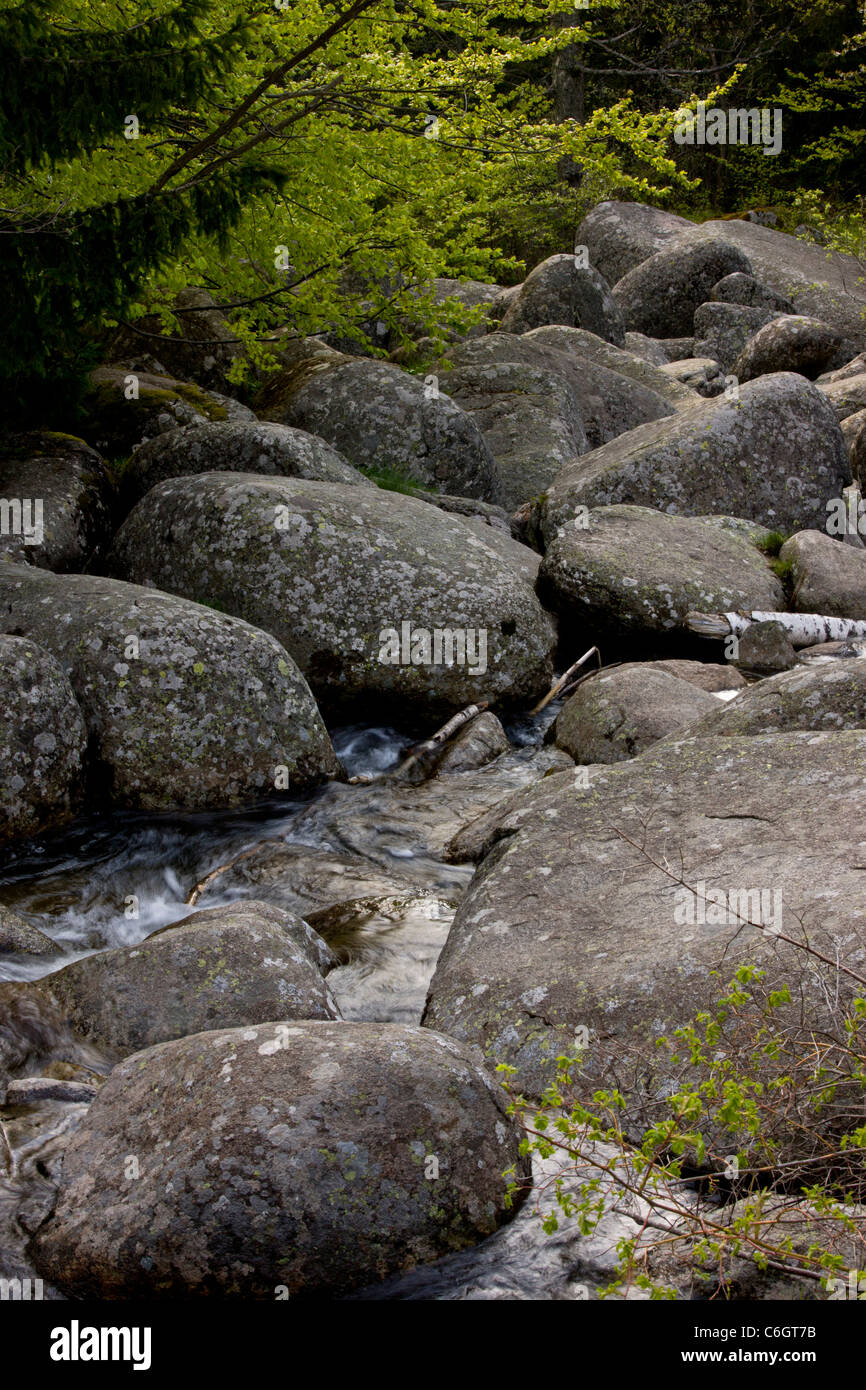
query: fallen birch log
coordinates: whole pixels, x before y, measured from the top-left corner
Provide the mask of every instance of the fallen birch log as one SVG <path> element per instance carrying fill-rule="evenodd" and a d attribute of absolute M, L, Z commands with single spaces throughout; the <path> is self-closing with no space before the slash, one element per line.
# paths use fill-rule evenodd
<path fill-rule="evenodd" d="M 752 624 L 771 621 L 779 623 L 786 631 L 794 647 L 805 647 L 832 641 L 843 641 L 853 638 L 866 638 L 866 621 L 845 619 L 824 615 L 753 611 L 716 614 L 689 612 L 686 616 L 686 625 L 691 631 L 708 638 L 723 639 L 731 635 L 742 637 Z"/>

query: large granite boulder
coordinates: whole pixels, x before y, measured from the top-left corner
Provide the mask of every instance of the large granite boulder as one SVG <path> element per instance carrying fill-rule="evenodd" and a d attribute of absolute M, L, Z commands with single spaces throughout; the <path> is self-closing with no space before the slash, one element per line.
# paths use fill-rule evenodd
<path fill-rule="evenodd" d="M 587 360 L 636 382 L 676 407 L 694 399 L 692 392 L 658 368 L 669 360 L 660 347 L 654 355 L 656 360 L 652 362 L 634 350 L 619 347 L 582 328 L 569 328 L 558 324 L 536 329 L 524 336 L 527 342 L 544 346 L 577 359 Z"/>
<path fill-rule="evenodd" d="M 95 789 L 124 806 L 149 810 L 232 806 L 274 793 L 275 788 L 303 789 L 339 772 L 339 765 L 310 690 L 288 653 L 273 637 L 220 612 L 165 594 L 94 576 L 58 576 L 30 567 L 0 563 L 0 629 L 40 643 L 60 663 L 72 687 L 87 728 Z"/>
<path fill-rule="evenodd" d="M 743 382 L 772 372 L 796 372 L 811 379 L 816 377 L 836 358 L 842 343 L 842 336 L 838 331 L 817 319 L 801 315 L 784 315 L 767 322 L 744 346 L 733 368 L 733 373 Z"/>
<path fill-rule="evenodd" d="M 504 505 L 512 511 L 543 493 L 562 467 L 576 459 L 589 448 L 577 400 L 571 387 L 561 374 L 546 365 L 515 361 L 501 361 L 458 367 L 445 378 L 450 397 L 475 420 L 494 458 L 502 478 Z"/>
<path fill-rule="evenodd" d="M 255 419 L 253 412 L 235 399 L 165 375 L 118 365 L 107 365 L 92 372 L 83 403 L 84 413 L 82 433 L 105 456 L 116 459 L 128 455 L 135 446 L 151 438 L 184 425 L 194 425 L 212 421 L 238 421 Z"/>
<path fill-rule="evenodd" d="M 496 364 L 523 364 L 554 374 L 562 379 L 576 404 L 588 447 L 594 449 L 643 423 L 671 416 L 676 409 L 669 399 L 640 381 L 574 352 L 571 344 L 564 336 L 569 330 L 556 327 L 538 330 L 519 336 L 497 332 L 462 344 L 449 353 L 450 370 L 440 376 L 444 389 L 451 390 L 452 380 L 456 392 L 466 391 L 480 369 Z M 533 448 L 532 432 L 528 428 L 524 442 L 527 451 Z M 467 403 L 478 410 L 477 399 Z M 558 394 L 553 401 L 561 411 Z"/>
<path fill-rule="evenodd" d="M 575 243 L 587 246 L 590 263 L 597 268 L 610 285 L 614 285 L 636 266 L 663 249 L 693 225 L 686 219 L 645 204 L 605 201 L 596 205 L 578 225 Z"/>
<path fill-rule="evenodd" d="M 779 555 L 781 561 L 789 566 L 794 610 L 856 620 L 866 620 L 866 550 L 844 544 L 824 531 L 807 530 L 790 537 L 781 548 Z"/>
<path fill-rule="evenodd" d="M 721 279 L 713 288 L 710 297 L 712 301 L 747 306 L 783 314 L 795 314 L 795 306 L 789 299 L 759 281 L 753 276 L 740 272 L 735 272 Z"/>
<path fill-rule="evenodd" d="M 55 657 L 31 640 L 21 636 L 0 636 L 0 841 L 34 833 L 68 819 L 78 805 L 82 794 L 87 745 L 86 725 L 69 681 Z M 17 567 L 0 564 L 0 574 Z"/>
<path fill-rule="evenodd" d="M 547 325 L 555 324 L 583 328 L 620 347 L 624 346 L 625 328 L 622 315 L 606 280 L 596 269 L 580 267 L 575 255 L 559 254 L 549 258 L 534 268 L 511 301 L 501 321 L 500 331 L 519 334 Z"/>
<path fill-rule="evenodd" d="M 263 421 L 221 422 L 181 428 L 157 436 L 135 450 L 122 474 L 122 492 L 126 513 L 156 484 L 169 478 L 213 471 L 233 471 L 305 478 L 372 487 L 373 483 L 349 464 L 325 441 L 302 430 Z"/>
<path fill-rule="evenodd" d="M 336 1019 L 341 1017 L 315 959 L 301 937 L 304 924 L 296 917 L 270 904 L 262 911 L 257 903 L 240 903 L 193 916 L 156 933 L 135 945 L 92 954 L 42 978 L 34 988 L 47 991 L 79 1035 L 109 1055 L 124 1056 L 155 1044 L 201 1032 L 264 1023 L 279 1019 Z"/>
<path fill-rule="evenodd" d="M 76 436 L 54 432 L 37 431 L 0 437 L 0 555 L 55 571 L 81 571 L 110 539 L 113 490 L 109 475 L 99 454 Z"/>
<path fill-rule="evenodd" d="M 786 373 L 763 377 L 740 388 L 736 399 L 725 395 L 683 407 L 671 418 L 648 423 L 577 460 L 556 479 L 541 504 L 541 525 L 548 538 L 581 507 L 632 503 L 686 515 L 725 513 L 737 515 L 785 532 L 825 524 L 827 500 L 839 496 L 851 477 L 847 449 L 833 412 L 819 388 L 798 375 Z"/>
<path fill-rule="evenodd" d="M 748 686 L 731 701 L 708 712 L 688 732 L 694 736 L 760 735 L 799 730 L 845 730 L 866 728 L 866 661 L 859 659 L 830 659 L 819 662 L 811 662 L 769 677 Z"/>
<path fill-rule="evenodd" d="M 507 1219 L 505 1170 L 513 1165 L 525 1181 L 529 1162 L 519 1154 L 519 1129 L 506 1113 L 504 1095 L 473 1050 L 427 1029 L 370 1023 L 274 1023 L 203 1033 L 138 1053 L 115 1067 L 65 1151 L 60 1195 L 54 1212 L 35 1237 L 33 1253 L 39 1273 L 71 1297 L 130 1298 L 210 1297 L 273 1300 L 303 1295 L 336 1296 L 476 1243 Z"/>
<path fill-rule="evenodd" d="M 257 412 L 265 419 L 300 428 L 322 437 L 355 467 L 394 472 L 425 487 L 496 503 L 503 501 L 500 475 L 475 421 L 448 396 L 446 387 L 434 374 L 423 380 L 390 363 L 322 352 L 319 344 L 312 353 L 270 378 L 257 399 Z"/>
<path fill-rule="evenodd" d="M 559 529 L 551 540 L 539 574 L 539 591 L 547 604 L 562 616 L 568 629 L 578 629 L 582 640 L 629 641 L 651 646 L 667 635 L 681 635 L 688 611 L 722 612 L 756 609 L 775 611 L 784 606 L 784 590 L 764 557 L 748 537 L 696 518 L 680 517 L 642 507 L 620 505 L 589 510 L 586 516 Z"/>
<path fill-rule="evenodd" d="M 639 264 L 614 285 L 613 295 L 623 314 L 627 329 L 662 338 L 685 336 L 691 332 L 696 309 L 709 299 L 713 286 L 721 279 L 734 272 L 752 273 L 749 257 L 729 240 L 720 236 L 691 246 L 678 241 Z"/>
<path fill-rule="evenodd" d="M 728 372 L 732 371 L 743 350 L 756 333 L 773 319 L 772 311 L 756 307 L 710 301 L 699 306 L 694 315 L 695 342 L 693 351 L 696 358 L 706 357 L 715 360 Z"/>
<path fill-rule="evenodd" d="M 819 381 L 819 388 L 830 403 L 837 418 L 840 422 L 866 409 L 866 370 L 856 375 Z"/>
<path fill-rule="evenodd" d="M 583 683 L 567 701 L 558 715 L 554 727 L 556 745 L 567 752 L 581 765 L 615 763 L 633 758 L 659 739 L 677 732 L 715 710 L 718 704 L 713 695 L 651 663 L 627 663 L 608 672 L 603 671 Z"/>
<path fill-rule="evenodd" d="M 836 253 L 829 255 L 826 247 L 741 219 L 716 219 L 685 229 L 673 244 L 678 250 L 723 239 L 738 248 L 749 260 L 755 278 L 793 304 L 795 313 L 813 317 L 838 330 L 843 338 L 841 362 L 863 350 L 866 345 L 866 320 L 862 317 L 866 304 L 866 287 L 863 283 L 862 265 L 853 256 Z"/>
<path fill-rule="evenodd" d="M 114 571 L 136 581 L 219 606 L 278 638 L 297 661 L 316 693 L 332 707 L 350 705 L 356 718 L 363 703 L 379 715 L 388 704 L 406 714 L 453 712 L 481 698 L 523 704 L 545 689 L 550 677 L 554 630 L 533 592 L 513 568 L 460 518 L 404 495 L 337 484 L 214 472 L 160 483 L 139 503 L 118 534 L 112 554 Z"/>
<path fill-rule="evenodd" d="M 866 963 L 866 905 L 862 890 L 861 848 L 866 810 L 866 732 L 855 731 L 672 739 L 656 744 L 628 763 L 556 773 L 508 803 L 486 829 L 481 866 L 460 906 L 430 988 L 425 1024 L 482 1047 L 488 1060 L 516 1065 L 515 1089 L 537 1095 L 552 1073 L 557 1055 L 584 1048 L 584 1079 L 588 1089 L 616 1074 L 618 1086 L 628 1093 L 632 1060 L 638 1070 L 657 1053 L 652 1041 L 710 1005 L 742 961 L 764 966 L 773 987 L 789 982 L 798 1001 L 803 993 L 816 1027 L 822 1026 L 824 1006 L 813 961 L 783 938 L 808 939 L 813 948 L 862 974 Z"/>

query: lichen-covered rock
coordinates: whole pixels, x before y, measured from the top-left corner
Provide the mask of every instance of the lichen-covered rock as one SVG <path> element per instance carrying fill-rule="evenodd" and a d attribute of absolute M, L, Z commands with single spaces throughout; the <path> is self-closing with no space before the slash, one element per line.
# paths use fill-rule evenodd
<path fill-rule="evenodd" d="M 487 543 L 457 518 L 405 495 L 338 484 L 215 473 L 159 483 L 137 506 L 117 536 L 112 554 L 115 572 L 187 597 L 212 601 L 283 641 L 319 696 L 332 707 L 350 704 L 356 717 L 364 702 L 378 714 L 389 704 L 414 713 L 452 712 L 482 697 L 521 705 L 544 690 L 550 677 L 554 630 L 532 590 Z"/>
<path fill-rule="evenodd" d="M 594 449 L 643 423 L 672 415 L 675 408 L 668 399 L 634 379 L 573 352 L 570 347 L 560 351 L 562 329 L 554 328 L 521 335 L 495 333 L 461 344 L 448 355 L 453 369 L 440 377 L 445 389 L 450 389 L 451 381 L 468 381 L 473 373 L 492 364 L 524 364 L 559 376 L 565 383 L 576 405 L 589 448 Z M 528 432 L 523 444 L 529 451 L 532 447 L 532 435 Z M 555 347 L 549 341 L 554 335 L 559 341 Z"/>
<path fill-rule="evenodd" d="M 862 489 L 866 481 L 866 410 L 853 417 L 848 417 L 858 421 L 856 431 L 851 431 L 851 440 L 849 448 L 852 475 L 854 479 L 858 481 Z"/>
<path fill-rule="evenodd" d="M 693 392 L 658 369 L 669 360 L 663 350 L 658 346 L 654 362 L 627 347 L 621 348 L 584 329 L 553 325 L 534 330 L 525 336 L 527 342 L 549 347 L 559 352 L 592 362 L 633 380 L 675 406 L 693 400 Z"/>
<path fill-rule="evenodd" d="M 819 388 L 831 404 L 837 420 L 842 421 L 854 414 L 866 409 L 866 370 L 856 375 L 819 383 Z"/>
<path fill-rule="evenodd" d="M 155 1044 L 201 1032 L 286 1019 L 338 1019 L 339 1011 L 315 961 L 298 939 L 301 922 L 273 904 L 265 914 L 254 904 L 243 903 L 190 917 L 134 945 L 92 954 L 42 978 L 35 987 L 47 991 L 80 1036 L 110 1055 L 124 1056 Z"/>
<path fill-rule="evenodd" d="M 35 833 L 68 819 L 80 802 L 87 749 L 86 725 L 73 690 L 58 660 L 34 641 L 22 636 L 0 636 L 0 841 Z M 0 562 L 0 577 L 19 571 L 22 567 Z"/>
<path fill-rule="evenodd" d="M 757 332 L 772 320 L 774 311 L 742 305 L 716 302 L 706 302 L 698 307 L 694 315 L 694 327 L 695 333 L 694 356 L 712 358 L 727 371 L 731 371 L 745 347 Z M 793 366 L 780 366 L 773 370 L 798 370 Z"/>
<path fill-rule="evenodd" d="M 148 937 L 149 942 L 177 927 L 194 923 L 198 925 L 221 924 L 230 918 L 232 922 L 244 921 L 265 922 L 295 944 L 323 976 L 337 965 L 337 958 L 323 937 L 300 916 L 269 901 L 245 897 L 239 901 L 225 905 L 197 910 L 188 917 L 159 929 Z"/>
<path fill-rule="evenodd" d="M 535 586 L 542 557 L 537 551 L 517 540 L 497 527 L 487 524 L 484 519 L 478 516 L 463 516 L 459 518 L 463 525 L 467 526 L 491 549 L 497 553 L 502 561 L 512 568 L 515 574 L 531 587 Z"/>
<path fill-rule="evenodd" d="M 691 736 L 750 736 L 798 730 L 845 730 L 866 728 L 866 659 L 817 661 L 778 673 L 747 686 L 735 699 L 710 711 L 688 730 Z"/>
<path fill-rule="evenodd" d="M 105 455 L 114 458 L 128 454 L 137 445 L 157 435 L 184 425 L 194 425 L 209 421 L 239 421 L 255 419 L 251 410 L 234 399 L 170 377 L 135 371 L 122 366 L 111 365 L 98 368 L 91 373 L 90 384 L 83 403 L 85 414 L 83 432 L 91 443 Z"/>
<path fill-rule="evenodd" d="M 743 382 L 773 372 L 791 371 L 815 379 L 837 355 L 843 339 L 838 331 L 817 319 L 798 315 L 785 315 L 768 321 L 743 347 L 733 367 L 733 373 Z"/>
<path fill-rule="evenodd" d="M 598 204 L 579 224 L 576 235 L 576 245 L 587 245 L 590 263 L 597 268 L 610 285 L 615 285 L 626 273 L 667 246 L 684 231 L 693 225 L 682 217 L 645 204 L 605 201 Z"/>
<path fill-rule="evenodd" d="M 621 312 L 611 293 L 609 284 L 596 269 L 579 267 L 575 255 L 559 254 L 549 258 L 534 268 L 510 303 L 501 321 L 500 331 L 519 334 L 547 325 L 564 325 L 585 329 L 620 347 L 624 346 L 625 328 Z"/>
<path fill-rule="evenodd" d="M 784 606 L 783 588 L 763 556 L 748 539 L 694 518 L 679 517 L 642 507 L 619 505 L 589 510 L 588 515 L 560 529 L 551 540 L 539 574 L 539 591 L 549 606 L 586 637 L 635 640 L 652 645 L 661 636 L 681 633 L 687 611 L 719 612 L 756 609 L 775 611 Z"/>
<path fill-rule="evenodd" d="M 232 806 L 274 793 L 275 787 L 305 788 L 339 772 L 339 765 L 309 688 L 287 652 L 272 637 L 222 613 L 174 597 L 95 576 L 58 576 L 30 567 L 0 563 L 0 631 L 20 633 L 45 647 L 65 670 L 86 724 L 94 773 L 99 773 L 103 791 L 121 805 L 148 810 Z"/>
<path fill-rule="evenodd" d="M 862 974 L 866 957 L 866 911 L 859 868 L 866 806 L 866 733 L 853 731 L 740 737 L 675 737 L 655 745 L 630 762 L 551 775 L 506 805 L 487 828 L 484 858 L 457 914 L 431 986 L 424 1022 L 517 1067 L 514 1089 L 537 1095 L 554 1070 L 557 1054 L 574 1054 L 576 1033 L 583 1028 L 586 1081 L 609 1079 L 614 1067 L 620 1089 L 629 1092 L 629 1059 L 657 1053 L 652 1040 L 707 1008 L 744 960 L 767 967 L 774 989 L 789 981 L 799 1002 L 802 987 L 814 1023 L 825 1007 L 799 952 L 782 941 L 779 932 L 806 933 L 812 946 Z"/>
<path fill-rule="evenodd" d="M 524 362 L 507 361 L 458 367 L 445 378 L 450 397 L 474 419 L 497 465 L 502 480 L 504 505 L 512 510 L 542 494 L 563 466 L 576 459 L 589 448 L 577 401 L 567 381 L 557 371 Z"/>
<path fill-rule="evenodd" d="M 821 385 L 845 380 L 849 378 L 861 376 L 866 370 L 866 352 L 861 352 L 833 370 L 823 373 L 817 380 Z"/>
<path fill-rule="evenodd" d="M 796 312 L 794 304 L 788 299 L 752 276 L 741 272 L 735 272 L 721 279 L 712 289 L 710 299 L 714 301 L 747 306 L 783 314 L 792 314 Z"/>
<path fill-rule="evenodd" d="M 0 437 L 0 554 L 54 571 L 81 571 L 110 538 L 113 492 L 107 471 L 99 454 L 76 436 L 54 432 L 37 431 Z"/>
<path fill-rule="evenodd" d="M 679 241 L 656 253 L 630 271 L 614 285 L 613 296 L 622 311 L 627 329 L 660 338 L 684 336 L 691 332 L 696 309 L 708 300 L 714 285 L 726 275 L 739 271 L 751 274 L 752 267 L 748 257 L 728 239 L 717 238 L 686 247 Z"/>
<path fill-rule="evenodd" d="M 715 357 L 697 356 L 684 359 L 675 359 L 659 370 L 689 389 L 693 401 L 695 393 L 706 398 L 712 398 L 722 394 L 727 386 L 724 368 Z"/>
<path fill-rule="evenodd" d="M 807 530 L 790 537 L 781 548 L 778 558 L 790 565 L 794 610 L 857 620 L 866 620 L 866 551 L 841 543 L 823 531 Z"/>
<path fill-rule="evenodd" d="M 582 684 L 564 705 L 555 722 L 555 742 L 580 764 L 609 764 L 633 758 L 656 741 L 694 723 L 719 705 L 713 695 L 649 663 L 630 663 L 597 675 Z"/>
<path fill-rule="evenodd" d="M 684 229 L 673 245 L 679 250 L 722 239 L 737 247 L 749 260 L 755 278 L 793 304 L 795 313 L 813 317 L 837 329 L 843 338 L 840 362 L 866 348 L 866 322 L 862 316 L 866 305 L 866 287 L 862 282 L 862 267 L 854 256 L 838 253 L 828 256 L 826 248 L 787 234 L 739 219 L 717 219 Z"/>
<path fill-rule="evenodd" d="M 339 1295 L 479 1241 L 507 1219 L 505 1170 L 514 1163 L 525 1180 L 529 1164 L 518 1154 L 519 1132 L 496 1082 L 483 1070 L 474 1051 L 425 1029 L 376 1023 L 277 1023 L 205 1033 L 141 1052 L 115 1067 L 65 1152 L 58 1207 L 32 1243 L 37 1269 L 70 1296 L 108 1298 L 202 1296 L 272 1299 L 304 1294 Z M 138 1159 L 138 1177 L 128 1179 L 130 1153 Z"/>
<path fill-rule="evenodd" d="M 541 504 L 541 523 L 546 537 L 576 514 L 576 507 L 634 503 L 685 515 L 729 513 L 784 531 L 825 524 L 827 500 L 839 496 L 850 478 L 848 452 L 833 412 L 819 388 L 798 375 L 786 373 L 763 377 L 740 388 L 736 398 L 721 396 L 681 408 L 674 417 L 645 424 L 576 461 L 557 478 Z"/>
<path fill-rule="evenodd" d="M 59 949 L 56 943 L 42 931 L 33 926 L 11 909 L 0 903 L 0 953 L 17 953 L 40 956 L 56 953 Z M 1 648 L 4 640 L 0 640 Z"/>
<path fill-rule="evenodd" d="M 446 394 L 447 388 L 433 373 L 424 381 L 391 364 L 367 359 L 355 359 L 333 353 L 307 357 L 268 380 L 257 401 L 257 409 L 262 418 L 301 428 L 322 437 L 355 467 L 395 471 L 423 486 L 495 503 L 503 501 L 499 473 L 476 423 Z"/>
<path fill-rule="evenodd" d="M 654 366 L 662 366 L 670 360 L 667 350 L 660 340 L 639 333 L 627 332 L 625 338 L 625 349 L 641 359 Z"/>
<path fill-rule="evenodd" d="M 233 423 L 225 422 L 180 428 L 157 436 L 135 450 L 122 476 L 122 491 L 126 512 L 152 487 L 168 478 L 214 471 L 233 471 L 305 478 L 372 487 L 373 483 L 354 468 L 321 438 L 287 426 L 253 420 Z"/>

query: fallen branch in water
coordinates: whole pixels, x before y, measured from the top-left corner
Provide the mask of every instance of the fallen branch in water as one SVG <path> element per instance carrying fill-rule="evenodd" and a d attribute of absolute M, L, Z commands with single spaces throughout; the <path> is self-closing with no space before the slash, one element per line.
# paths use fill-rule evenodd
<path fill-rule="evenodd" d="M 842 641 L 852 638 L 866 638 L 866 621 L 845 619 L 822 615 L 756 611 L 710 614 L 692 611 L 686 615 L 686 627 L 703 637 L 721 639 L 731 635 L 741 637 L 755 623 L 776 621 L 784 628 L 795 647 L 805 647 L 832 641 Z"/>
<path fill-rule="evenodd" d="M 186 900 L 186 905 L 195 906 L 203 890 L 216 878 L 226 872 L 240 862 L 255 855 L 262 846 L 269 843 L 278 844 L 285 844 L 284 840 L 273 837 L 267 837 L 246 850 L 240 853 L 226 863 L 215 868 L 196 884 Z"/>
<path fill-rule="evenodd" d="M 7 1137 L 4 1123 L 0 1119 L 0 1156 L 3 1160 L 6 1171 L 6 1175 L 11 1178 L 16 1175 L 16 1167 L 15 1158 Z"/>
<path fill-rule="evenodd" d="M 541 712 L 565 687 L 574 673 L 594 654 L 598 657 L 600 669 L 602 665 L 600 652 L 597 647 L 593 646 L 577 661 L 557 679 L 546 695 L 529 713 L 533 716 Z"/>
<path fill-rule="evenodd" d="M 393 771 L 386 775 L 390 778 L 401 779 L 428 754 L 437 750 L 446 743 L 461 729 L 489 708 L 489 702 L 482 701 L 477 704 L 470 705 L 454 716 L 425 742 L 415 747 L 409 757 Z"/>

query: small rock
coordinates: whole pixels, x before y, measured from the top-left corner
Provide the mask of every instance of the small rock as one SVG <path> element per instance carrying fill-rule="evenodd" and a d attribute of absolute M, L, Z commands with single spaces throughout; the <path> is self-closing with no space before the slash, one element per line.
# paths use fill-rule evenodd
<path fill-rule="evenodd" d="M 696 721 L 717 707 L 714 697 L 696 686 L 650 664 L 630 663 L 606 672 L 602 672 L 583 683 L 564 705 L 555 722 L 555 742 L 581 765 L 614 763 L 635 757 L 654 742 Z"/>
<path fill-rule="evenodd" d="M 0 904 L 0 953 L 8 952 L 35 955 L 46 955 L 56 953 L 60 949 L 54 941 L 44 933 L 31 925 L 11 909 Z"/>
<path fill-rule="evenodd" d="M 798 664 L 797 654 L 783 625 L 775 621 L 752 623 L 739 640 L 738 654 L 735 663 L 740 669 L 761 676 L 766 676 L 790 670 Z"/>

